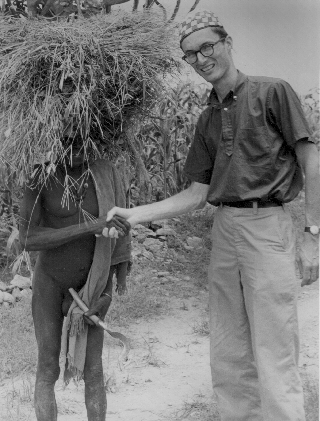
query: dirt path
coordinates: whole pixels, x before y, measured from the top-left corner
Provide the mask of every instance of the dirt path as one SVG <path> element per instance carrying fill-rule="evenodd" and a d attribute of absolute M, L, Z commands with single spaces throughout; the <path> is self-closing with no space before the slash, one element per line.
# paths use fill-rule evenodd
<path fill-rule="evenodd" d="M 171 297 L 169 310 L 167 315 L 148 321 L 141 320 L 134 324 L 126 331 L 122 329 L 132 340 L 132 348 L 128 362 L 121 371 L 117 361 L 121 349 L 113 342 L 107 342 L 104 351 L 104 363 L 108 388 L 108 420 L 113 421 L 128 420 L 132 421 L 195 420 L 203 420 L 197 417 L 201 405 L 212 406 L 212 395 L 209 362 L 209 342 L 206 319 L 207 292 L 203 291 L 188 298 Z M 318 378 L 318 282 L 316 284 L 302 289 L 299 298 L 299 306 L 301 341 L 301 372 L 312 378 Z M 77 385 L 71 384 L 64 390 L 60 382 L 57 387 L 57 398 L 59 410 L 59 421 L 86 421 L 83 384 Z M 0 388 L 0 414 L 7 414 L 3 420 L 18 421 L 22 420 L 35 421 L 31 402 L 24 402 L 20 398 L 20 407 L 8 413 L 8 397 L 13 396 L 13 389 L 18 396 L 17 391 L 23 389 L 19 396 L 26 395 L 26 385 L 18 380 L 13 383 L 9 381 Z"/>
<path fill-rule="evenodd" d="M 126 332 L 132 339 L 133 348 L 130 353 L 129 361 L 121 371 L 117 363 L 117 357 L 120 351 L 118 347 L 105 347 L 104 358 L 108 378 L 108 388 L 113 391 L 108 394 L 108 419 L 114 421 L 122 420 L 139 421 L 150 421 L 169 418 L 183 403 L 192 400 L 196 394 L 211 395 L 209 360 L 209 341 L 207 335 L 203 336 L 194 333 L 195 322 L 199 322 L 202 318 L 207 293 L 202 293 L 199 297 L 186 301 L 176 300 L 172 303 L 175 310 L 168 316 L 148 322 L 137 323 Z M 63 392 L 63 407 L 70 407 L 65 400 L 72 400 L 76 394 L 80 401 L 83 393 L 82 387 L 77 390 Z M 65 414 L 61 417 L 61 421 L 72 421 L 77 418 L 72 415 Z M 78 416 L 77 420 L 83 420 Z"/>

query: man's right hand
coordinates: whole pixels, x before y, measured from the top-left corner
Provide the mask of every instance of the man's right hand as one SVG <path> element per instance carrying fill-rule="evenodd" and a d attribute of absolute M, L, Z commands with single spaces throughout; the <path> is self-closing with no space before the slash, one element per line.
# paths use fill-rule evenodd
<path fill-rule="evenodd" d="M 130 209 L 115 207 L 108 212 L 106 220 L 106 227 L 103 229 L 102 234 L 103 236 L 111 238 L 118 238 L 118 233 L 121 236 L 127 235 L 132 227 L 132 224 L 127 220 L 130 216 Z M 120 226 L 121 223 L 125 228 Z M 123 235 L 122 232 L 126 232 Z"/>
<path fill-rule="evenodd" d="M 115 215 L 111 218 L 107 218 L 106 221 L 106 226 L 103 228 L 101 233 L 95 235 L 97 236 L 102 235 L 106 237 L 115 238 L 122 237 L 128 235 L 130 231 L 131 227 L 130 223 L 126 221 L 127 220 L 122 217 L 117 215 Z"/>

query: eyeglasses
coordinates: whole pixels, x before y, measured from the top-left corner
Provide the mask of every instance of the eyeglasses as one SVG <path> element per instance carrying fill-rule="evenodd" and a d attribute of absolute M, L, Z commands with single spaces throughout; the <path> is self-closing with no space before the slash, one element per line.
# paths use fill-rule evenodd
<path fill-rule="evenodd" d="M 197 56 L 199 52 L 205 57 L 209 57 L 213 55 L 214 53 L 214 46 L 220 42 L 224 41 L 225 37 L 220 39 L 216 42 L 211 44 L 206 44 L 201 47 L 200 50 L 187 52 L 182 58 L 184 60 L 189 64 L 193 64 L 197 62 L 198 58 L 198 56 Z"/>

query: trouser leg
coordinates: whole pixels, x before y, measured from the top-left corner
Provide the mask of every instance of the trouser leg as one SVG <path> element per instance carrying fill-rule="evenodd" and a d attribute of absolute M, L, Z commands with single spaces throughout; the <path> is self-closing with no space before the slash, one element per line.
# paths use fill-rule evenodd
<path fill-rule="evenodd" d="M 107 403 L 106 394 L 104 386 L 104 380 L 102 362 L 102 353 L 104 336 L 104 332 L 102 328 L 95 326 L 88 326 L 88 338 L 84 373 L 85 389 L 85 402 L 87 410 L 88 421 L 105 421 L 106 417 Z"/>
<path fill-rule="evenodd" d="M 269 421 L 279 420 L 284 421 L 305 421 L 303 394 L 298 368 L 299 345 L 297 315 L 297 289 L 299 285 L 295 273 L 295 245 L 292 222 L 289 214 L 280 207 L 275 209 L 260 209 L 258 214 L 255 218 L 237 217 L 241 233 L 241 240 L 238 246 L 241 263 L 241 275 L 246 309 L 249 317 L 252 341 L 259 379 L 264 420 Z"/>
<path fill-rule="evenodd" d="M 250 328 L 244 302 L 236 243 L 236 233 L 232 217 L 220 208 L 216 214 L 213 229 L 213 248 L 209 270 L 210 330 L 210 354 L 213 388 L 217 398 L 222 421 L 258 421 L 262 420 L 257 372 L 252 349 Z"/>
<path fill-rule="evenodd" d="M 254 215 L 251 210 L 245 209 L 224 208 L 218 210 L 213 229 L 213 249 L 209 273 L 210 288 L 211 338 L 211 357 L 213 384 L 217 395 L 223 421 L 247 420 L 282 421 L 304 421 L 303 394 L 298 369 L 298 358 L 299 348 L 297 318 L 297 290 L 298 284 L 295 277 L 293 228 L 290 216 L 280 208 L 259 209 L 258 215 Z M 263 418 L 260 415 L 260 394 Z M 259 386 L 256 380 L 258 372 Z"/>
<path fill-rule="evenodd" d="M 56 285 L 52 279 L 40 271 L 36 269 L 34 276 L 33 288 L 32 309 L 36 337 L 38 348 L 38 360 L 34 399 L 36 416 L 38 421 L 57 421 L 57 408 L 54 391 L 54 386 L 59 376 L 59 359 L 61 340 L 62 321 L 63 319 L 61 312 L 61 295 Z"/>

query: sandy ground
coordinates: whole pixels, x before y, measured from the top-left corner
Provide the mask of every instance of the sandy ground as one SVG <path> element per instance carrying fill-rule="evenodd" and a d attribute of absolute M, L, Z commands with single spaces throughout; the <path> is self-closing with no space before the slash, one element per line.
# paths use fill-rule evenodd
<path fill-rule="evenodd" d="M 121 368 L 117 362 L 122 349 L 112 340 L 107 339 L 103 357 L 108 391 L 108 420 L 113 421 L 127 420 L 134 421 L 153 421 L 199 419 L 193 418 L 192 403 L 199 401 L 213 403 L 209 363 L 209 337 L 196 332 L 206 318 L 207 292 L 203 291 L 186 299 L 172 297 L 168 314 L 148 321 L 140 320 L 122 333 L 131 338 L 132 346 L 127 363 Z M 318 283 L 300 290 L 299 307 L 301 342 L 301 353 L 300 364 L 302 373 L 306 373 L 313 378 L 318 379 L 318 327 L 319 320 Z M 20 379 L 5 382 L 0 388 L 0 419 L 4 421 L 10 420 L 14 421 L 23 420 L 35 421 L 32 405 L 29 398 L 28 383 Z M 59 421 L 83 421 L 87 419 L 84 403 L 84 388 L 83 383 L 76 385 L 72 383 L 65 390 L 60 381 L 57 387 L 57 399 L 59 411 Z M 18 403 L 14 396 L 20 396 Z"/>

